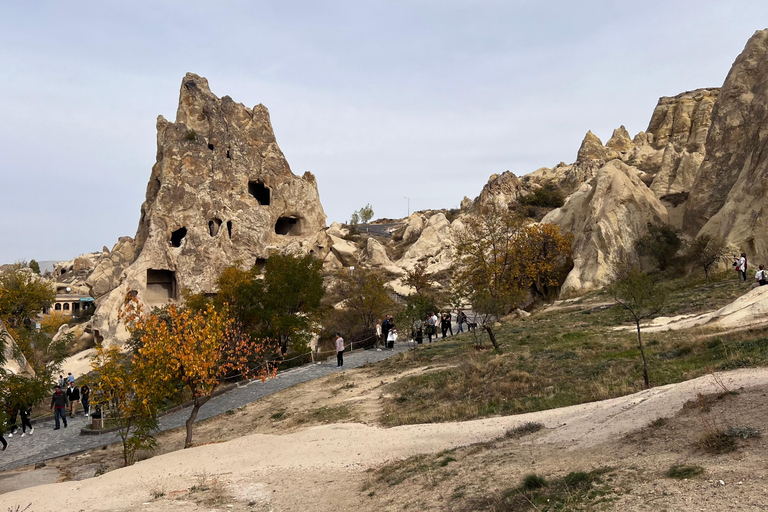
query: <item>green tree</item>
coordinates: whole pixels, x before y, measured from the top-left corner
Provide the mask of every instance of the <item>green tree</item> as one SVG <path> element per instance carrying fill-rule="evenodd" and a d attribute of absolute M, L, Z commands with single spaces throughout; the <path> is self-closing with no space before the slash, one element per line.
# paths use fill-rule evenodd
<path fill-rule="evenodd" d="M 360 336 L 364 338 L 372 338 L 377 320 L 381 318 L 386 314 L 396 314 L 398 305 L 385 285 L 385 280 L 383 276 L 373 270 L 362 268 L 356 268 L 355 270 L 343 269 L 337 274 L 335 283 L 332 289 L 332 301 L 342 310 L 350 319 L 346 326 L 347 329 L 352 329 Z"/>
<path fill-rule="evenodd" d="M 709 284 L 710 271 L 727 258 L 727 247 L 725 241 L 720 238 L 707 235 L 701 235 L 692 242 L 689 248 L 687 259 L 693 264 L 704 271 L 706 283 Z"/>
<path fill-rule="evenodd" d="M 366 206 L 362 207 L 358 212 L 360 220 L 363 224 L 367 224 L 374 216 L 374 212 L 370 204 L 366 204 Z"/>
<path fill-rule="evenodd" d="M 16 263 L 11 270 L 0 276 L 0 317 L 10 329 L 15 329 L 23 326 L 30 327 L 34 319 L 43 309 L 51 306 L 55 299 L 55 291 L 48 281 L 33 273 L 25 263 Z"/>
<path fill-rule="evenodd" d="M 40 268 L 38 263 L 36 260 L 32 259 L 29 263 L 29 268 L 35 273 L 39 275 L 41 274 Z"/>
<path fill-rule="evenodd" d="M 665 271 L 675 263 L 675 258 L 680 250 L 683 248 L 683 240 L 680 236 L 680 231 L 676 228 L 668 224 L 655 224 L 649 223 L 647 226 L 647 233 L 638 239 L 635 243 L 635 247 L 639 255 L 651 257 L 656 263 L 660 271 Z"/>
<path fill-rule="evenodd" d="M 640 351 L 643 363 L 643 375 L 646 389 L 650 387 L 647 359 L 642 341 L 641 330 L 641 321 L 655 317 L 663 309 L 667 295 L 667 289 L 661 286 L 654 277 L 644 273 L 635 266 L 619 270 L 618 279 L 610 286 L 609 290 L 617 304 L 629 312 L 636 326 L 638 346 Z"/>
<path fill-rule="evenodd" d="M 559 285 L 563 274 L 562 270 L 570 255 L 572 238 L 570 234 L 561 234 L 556 226 L 549 224 L 530 224 L 523 218 L 505 209 L 492 204 L 482 208 L 479 214 L 466 217 L 464 227 L 454 233 L 455 260 L 453 266 L 454 286 L 458 295 L 468 298 L 474 312 L 479 315 L 483 327 L 494 347 L 499 349 L 493 328 L 499 318 L 520 304 L 530 292 Z"/>
<path fill-rule="evenodd" d="M 255 266 L 246 272 L 235 266 L 225 269 L 218 281 L 220 290 L 214 302 L 220 310 L 226 305 L 231 315 L 254 337 L 278 340 L 283 354 L 290 347 L 299 352 L 305 352 L 307 343 L 312 333 L 313 323 L 322 303 L 323 293 L 322 262 L 311 255 L 273 254 L 268 258 L 262 274 L 261 268 Z"/>

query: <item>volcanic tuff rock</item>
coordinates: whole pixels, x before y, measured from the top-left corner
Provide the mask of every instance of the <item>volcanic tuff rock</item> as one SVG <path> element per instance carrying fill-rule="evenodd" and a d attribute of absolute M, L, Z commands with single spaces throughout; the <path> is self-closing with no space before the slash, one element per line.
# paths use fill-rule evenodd
<path fill-rule="evenodd" d="M 547 214 L 541 222 L 557 224 L 562 230 L 574 234 L 574 267 L 561 288 L 564 294 L 598 287 L 610 281 L 615 264 L 626 261 L 636 239 L 645 233 L 647 222 L 667 222 L 667 211 L 631 167 L 617 160 L 612 160 L 602 167 L 591 181 L 582 185 L 579 190 L 570 196 L 564 206 Z"/>
<path fill-rule="evenodd" d="M 206 79 L 190 73 L 182 81 L 180 97 L 175 123 L 158 116 L 157 124 L 157 159 L 150 177 L 135 239 L 119 241 L 108 260 L 102 263 L 89 281 L 98 300 L 99 308 L 93 320 L 94 326 L 102 335 L 119 333 L 121 338 L 126 334 L 117 321 L 117 309 L 128 291 L 136 290 L 140 300 L 148 306 L 160 305 L 180 298 L 182 291 L 215 293 L 217 276 L 224 268 L 236 262 L 249 266 L 267 257 L 271 251 L 313 252 L 322 259 L 328 252 L 328 242 L 324 231 L 326 218 L 321 205 L 314 176 L 307 172 L 301 177 L 295 177 L 277 144 L 267 109 L 262 104 L 250 109 L 226 96 L 219 98 L 211 92 Z M 121 272 L 120 267 L 125 261 L 131 264 Z"/>
<path fill-rule="evenodd" d="M 768 144 L 768 82 L 768 29 L 754 33 L 735 62 L 726 79 L 712 113 L 712 124 L 706 141 L 707 155 L 691 188 L 683 224 L 684 230 L 689 234 L 702 233 L 719 236 L 740 247 L 756 262 L 768 257 L 768 224 L 765 217 L 768 212 L 768 153 L 764 150 Z"/>

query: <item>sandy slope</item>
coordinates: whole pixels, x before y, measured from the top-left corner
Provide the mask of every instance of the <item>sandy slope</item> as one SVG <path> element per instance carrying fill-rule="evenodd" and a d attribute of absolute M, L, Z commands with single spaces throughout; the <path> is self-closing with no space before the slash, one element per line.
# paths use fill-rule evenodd
<path fill-rule="evenodd" d="M 361 472 L 380 463 L 420 453 L 428 453 L 495 438 L 504 434 L 506 430 L 527 421 L 543 422 L 550 431 L 536 439 L 536 443 L 565 443 L 572 448 L 594 446 L 640 428 L 657 417 L 674 415 L 684 403 L 698 394 L 722 391 L 711 375 L 685 382 L 656 388 L 628 396 L 609 400 L 528 414 L 454 423 L 410 425 L 387 429 L 357 424 L 340 424 L 320 426 L 284 435 L 253 434 L 224 443 L 204 446 L 159 456 L 85 481 L 59 483 L 25 489 L 0 496 L 0 507 L 31 504 L 34 511 L 75 510 L 197 510 L 199 506 L 190 501 L 168 499 L 181 494 L 201 480 L 200 475 L 220 481 L 228 494 L 240 499 L 229 509 L 268 510 L 306 510 L 307 500 L 311 500 L 315 510 L 345 510 L 354 508 L 354 488 L 345 493 L 333 490 L 345 486 L 348 479 L 359 483 Z M 728 389 L 768 384 L 768 369 L 744 369 L 720 374 Z M 161 499 L 151 499 L 159 491 L 167 495 Z M 210 506 L 199 510 L 212 510 Z"/>

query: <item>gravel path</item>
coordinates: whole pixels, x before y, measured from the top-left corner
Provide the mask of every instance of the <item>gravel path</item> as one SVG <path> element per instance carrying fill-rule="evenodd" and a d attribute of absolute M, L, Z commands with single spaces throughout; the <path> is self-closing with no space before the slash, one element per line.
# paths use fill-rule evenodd
<path fill-rule="evenodd" d="M 201 407 L 197 419 L 199 421 L 223 414 L 228 410 L 232 410 L 297 384 L 320 378 L 342 370 L 351 369 L 386 359 L 408 349 L 407 343 L 398 343 L 393 351 L 383 351 L 367 350 L 345 354 L 343 368 L 337 368 L 335 355 L 322 363 L 313 363 L 279 373 L 275 378 L 263 382 L 256 380 L 213 398 Z M 80 435 L 80 429 L 90 423 L 84 416 L 80 415 L 73 418 L 68 418 L 68 428 L 53 431 L 53 420 L 35 425 L 34 434 L 21 438 L 19 433 L 10 438 L 6 436 L 9 444 L 7 450 L 0 453 L 0 472 L 37 463 L 50 459 L 111 444 L 120 440 L 116 433 L 93 436 Z M 184 426 L 189 414 L 189 409 L 183 409 L 160 419 L 160 430 L 165 431 Z"/>

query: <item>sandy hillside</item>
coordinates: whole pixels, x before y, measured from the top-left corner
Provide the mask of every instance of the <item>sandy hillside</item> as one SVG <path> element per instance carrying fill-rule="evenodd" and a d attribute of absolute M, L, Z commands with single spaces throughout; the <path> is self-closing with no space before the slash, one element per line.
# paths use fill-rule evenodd
<path fill-rule="evenodd" d="M 557 450 L 561 453 L 587 453 L 630 433 L 658 418 L 675 415 L 686 402 L 701 394 L 722 392 L 722 385 L 734 389 L 768 385 L 768 369 L 746 369 L 721 374 L 721 385 L 709 376 L 678 384 L 659 387 L 621 398 L 516 416 L 499 417 L 458 423 L 411 425 L 387 429 L 359 424 L 335 424 L 313 427 L 283 435 L 253 434 L 229 441 L 161 455 L 92 479 L 39 486 L 4 494 L 0 499 L 3 506 L 32 505 L 29 511 L 68 510 L 213 510 L 305 510 L 308 502 L 315 504 L 314 510 L 380 509 L 381 504 L 371 500 L 369 507 L 360 502 L 361 488 L 370 476 L 366 471 L 387 462 L 422 453 L 431 453 L 498 438 L 511 428 L 529 421 L 542 422 L 547 429 L 532 442 L 524 443 L 526 450 Z"/>

